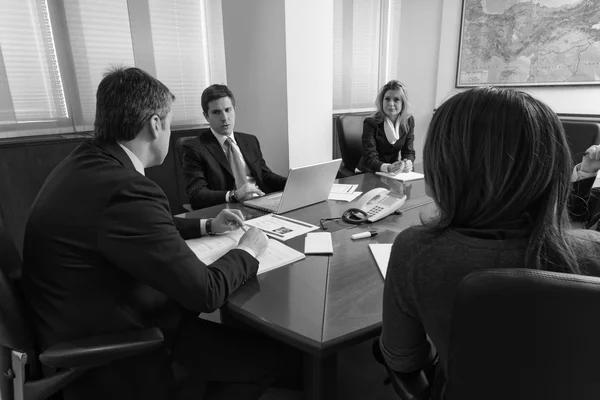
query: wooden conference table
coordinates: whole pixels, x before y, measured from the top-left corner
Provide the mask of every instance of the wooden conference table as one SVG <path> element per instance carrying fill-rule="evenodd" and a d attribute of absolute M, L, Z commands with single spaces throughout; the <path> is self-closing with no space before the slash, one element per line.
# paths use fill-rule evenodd
<path fill-rule="evenodd" d="M 358 226 L 345 223 L 340 220 L 323 222 L 324 226 L 331 234 L 335 253 L 331 256 L 321 256 L 309 255 L 304 259 L 284 267 L 269 271 L 248 282 L 231 295 L 224 311 L 231 318 L 301 350 L 305 355 L 305 390 L 307 399 L 336 399 L 337 354 L 339 350 L 378 335 L 381 329 L 382 309 L 383 279 L 368 247 L 368 243 L 392 243 L 399 232 L 413 225 L 420 224 L 420 212 L 430 212 L 432 200 L 425 195 L 423 180 L 404 183 L 373 174 L 363 174 L 337 180 L 340 184 L 358 184 L 358 191 L 365 192 L 377 187 L 384 187 L 394 192 L 407 194 L 408 198 L 400 215 L 393 214 L 377 222 Z M 355 206 L 355 202 L 327 201 L 289 212 L 285 216 L 317 225 L 322 218 L 340 217 L 344 210 Z M 185 217 L 203 218 L 216 216 L 222 208 L 241 209 L 247 220 L 265 213 L 236 204 L 225 204 L 186 213 Z M 376 237 L 352 241 L 350 235 L 375 228 L 378 232 Z M 288 240 L 285 244 L 303 253 L 305 235 Z"/>

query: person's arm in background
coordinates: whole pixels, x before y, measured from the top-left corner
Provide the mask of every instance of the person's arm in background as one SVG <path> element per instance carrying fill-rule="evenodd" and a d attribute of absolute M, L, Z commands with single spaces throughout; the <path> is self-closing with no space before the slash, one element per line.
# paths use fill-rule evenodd
<path fill-rule="evenodd" d="M 401 150 L 401 160 L 406 162 L 406 172 L 412 171 L 414 162 L 416 157 L 416 153 L 414 149 L 414 129 L 415 125 L 414 122 L 414 118 L 411 114 L 408 119 L 408 131 L 406 139 L 404 145 Z"/>
<path fill-rule="evenodd" d="M 597 194 L 592 189 L 598 170 L 600 170 L 600 146 L 594 145 L 586 149 L 586 153 L 582 158 L 582 162 L 575 166 L 571 179 L 573 183 L 572 193 L 569 199 L 568 209 L 571 219 L 575 221 L 582 221 L 588 223 L 594 218 L 594 213 L 598 198 Z"/>
<path fill-rule="evenodd" d="M 187 245 L 176 228 L 168 208 L 168 201 L 161 190 L 151 181 L 140 176 L 116 187 L 102 215 L 97 235 L 98 249 L 103 256 L 114 264 L 142 282 L 154 288 L 191 311 L 200 312 L 211 312 L 223 305 L 229 296 L 249 278 L 257 274 L 258 262 L 254 256 L 259 254 L 266 249 L 267 240 L 262 232 L 255 230 L 246 232 L 240 241 L 239 248 L 231 250 L 222 257 L 208 266 L 203 263 Z"/>
<path fill-rule="evenodd" d="M 363 157 L 366 165 L 371 171 L 376 172 L 380 171 L 385 172 L 389 172 L 388 167 L 392 164 L 381 161 L 379 157 L 379 153 L 377 149 L 377 142 L 376 138 L 377 128 L 377 124 L 375 120 L 371 118 L 366 118 L 363 123 L 362 143 Z"/>
<path fill-rule="evenodd" d="M 262 153 L 258 139 L 254 136 L 253 136 L 260 161 L 260 167 L 263 181 L 268 188 L 272 191 L 281 191 L 284 189 L 287 179 L 287 178 L 279 175 L 273 172 L 267 165 Z"/>
<path fill-rule="evenodd" d="M 182 147 L 181 158 L 183 175 L 186 182 L 186 190 L 191 205 L 194 209 L 203 208 L 219 204 L 226 203 L 227 190 L 213 190 L 208 187 L 208 181 L 206 177 L 206 164 L 195 147 L 194 143 L 184 143 Z"/>

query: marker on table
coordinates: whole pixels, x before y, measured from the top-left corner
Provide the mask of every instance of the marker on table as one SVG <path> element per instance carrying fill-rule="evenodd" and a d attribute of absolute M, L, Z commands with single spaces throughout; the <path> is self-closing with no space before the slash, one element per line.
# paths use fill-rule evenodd
<path fill-rule="evenodd" d="M 370 231 L 358 233 L 351 236 L 351 239 L 354 240 L 376 236 L 378 233 L 378 232 L 374 230 L 370 230 Z"/>

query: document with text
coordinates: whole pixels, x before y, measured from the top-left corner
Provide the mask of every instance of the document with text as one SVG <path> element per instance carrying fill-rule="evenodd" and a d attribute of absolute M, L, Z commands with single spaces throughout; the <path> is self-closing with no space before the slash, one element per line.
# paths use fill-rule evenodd
<path fill-rule="evenodd" d="M 263 216 L 245 221 L 245 225 L 254 226 L 261 230 L 266 234 L 282 241 L 286 241 L 290 239 L 304 234 L 311 231 L 319 229 L 319 227 L 305 222 L 289 218 L 274 214 L 268 214 Z"/>
<path fill-rule="evenodd" d="M 243 234 L 243 230 L 239 229 L 222 235 L 206 236 L 201 238 L 185 240 L 187 244 L 197 257 L 207 265 L 212 263 L 237 246 L 239 240 Z M 270 270 L 284 266 L 305 258 L 305 255 L 278 241 L 270 239 L 267 248 L 262 254 L 258 256 L 259 266 L 257 274 L 260 274 Z"/>

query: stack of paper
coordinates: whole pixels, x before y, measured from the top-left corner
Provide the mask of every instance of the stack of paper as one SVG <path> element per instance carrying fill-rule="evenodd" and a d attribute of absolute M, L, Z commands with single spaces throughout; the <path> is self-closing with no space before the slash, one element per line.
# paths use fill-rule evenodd
<path fill-rule="evenodd" d="M 315 233 L 308 233 L 305 240 L 305 254 L 314 254 L 329 255 L 333 254 L 333 247 L 331 233 L 327 232 L 319 232 Z"/>
<path fill-rule="evenodd" d="M 333 184 L 329 195 L 328 200 L 334 200 L 350 202 L 363 193 L 361 192 L 355 192 L 358 186 L 357 184 Z"/>
<path fill-rule="evenodd" d="M 191 250 L 195 253 L 197 257 L 207 265 L 212 263 L 224 255 L 230 250 L 237 246 L 238 242 L 244 232 L 240 229 L 223 235 L 207 236 L 196 239 L 191 239 L 186 241 Z M 258 258 L 259 263 L 258 274 L 286 265 L 305 258 L 304 254 L 297 251 L 276 240 L 269 240 L 267 249 Z"/>
<path fill-rule="evenodd" d="M 400 172 L 398 173 L 394 173 L 376 172 L 377 175 L 385 176 L 386 177 L 404 182 L 422 179 L 424 178 L 424 175 L 419 173 L 413 172 L 408 172 L 404 173 Z"/>

